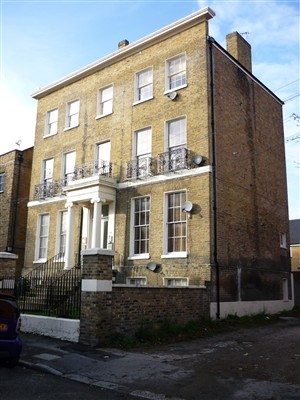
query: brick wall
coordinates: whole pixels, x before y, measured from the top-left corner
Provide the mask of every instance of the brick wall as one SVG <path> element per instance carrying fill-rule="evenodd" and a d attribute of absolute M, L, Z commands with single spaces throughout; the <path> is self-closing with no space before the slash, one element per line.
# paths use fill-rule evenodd
<path fill-rule="evenodd" d="M 167 322 L 181 324 L 190 321 L 199 321 L 204 318 L 209 318 L 209 289 L 201 288 L 179 288 L 111 286 L 110 289 L 107 285 L 112 276 L 112 255 L 105 255 L 103 250 L 87 250 L 83 256 L 83 288 L 81 302 L 80 343 L 96 346 L 107 341 L 113 336 L 119 334 L 131 336 L 140 328 L 147 327 L 151 328 L 160 326 Z M 90 290 L 85 290 L 86 284 L 92 284 L 97 284 L 98 289 Z M 104 281 L 106 289 L 100 288 Z"/>
<path fill-rule="evenodd" d="M 279 236 L 280 232 L 288 234 L 289 230 L 288 221 L 287 190 L 281 103 L 277 100 L 243 71 L 232 63 L 218 48 L 213 46 L 215 102 L 216 168 L 218 256 L 220 268 L 221 300 L 228 301 L 236 299 L 236 289 L 234 283 L 238 266 L 242 269 L 242 289 L 245 300 L 280 299 L 282 295 L 282 279 L 290 279 L 290 262 L 288 248 L 280 248 Z"/>
<path fill-rule="evenodd" d="M 20 275 L 24 264 L 25 243 L 26 239 L 27 219 L 27 204 L 29 199 L 29 195 L 31 172 L 33 152 L 33 148 L 29 148 L 21 152 L 16 150 L 10 152 L 0 156 L 0 173 L 5 173 L 5 179 L 4 192 L 0 194 L 0 219 L 1 223 L 0 236 L 0 251 L 6 251 L 7 246 L 12 247 L 13 253 L 17 254 L 18 258 L 15 266 L 17 275 Z"/>

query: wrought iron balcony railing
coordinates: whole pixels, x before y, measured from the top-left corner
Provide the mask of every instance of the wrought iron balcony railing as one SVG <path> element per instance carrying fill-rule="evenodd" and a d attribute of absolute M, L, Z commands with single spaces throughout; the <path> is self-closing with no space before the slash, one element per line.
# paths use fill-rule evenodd
<path fill-rule="evenodd" d="M 65 194 L 64 189 L 62 189 L 75 181 L 81 179 L 88 177 L 99 175 L 112 176 L 112 163 L 104 161 L 97 162 L 93 161 L 95 162 L 91 162 L 76 166 L 73 173 L 67 175 L 63 178 L 59 180 L 43 182 L 43 183 L 35 185 L 34 192 L 34 196 L 33 196 L 35 200 L 48 198 Z"/>
<path fill-rule="evenodd" d="M 40 184 L 35 185 L 34 190 L 34 196 L 33 196 L 35 200 L 39 200 L 51 197 L 59 196 L 64 194 L 63 187 L 64 185 L 65 187 L 65 179 L 61 179 L 63 180 L 58 180 L 50 182 L 44 182 Z"/>
<path fill-rule="evenodd" d="M 110 177 L 112 177 L 112 163 L 111 163 L 107 161 L 101 161 L 103 160 L 99 161 L 95 161 L 82 164 L 75 167 L 73 180 L 77 180 L 93 176 L 100 175 L 104 175 Z"/>
<path fill-rule="evenodd" d="M 127 161 L 126 174 L 126 178 L 129 179 L 142 179 L 146 178 L 155 174 L 155 166 L 154 159 L 151 157 L 142 157 L 128 162 Z"/>
<path fill-rule="evenodd" d="M 158 155 L 158 173 L 174 172 L 177 171 L 189 168 L 188 159 L 188 149 L 186 148 L 177 148 L 179 149 L 174 149 L 167 151 L 169 152 L 162 153 Z"/>

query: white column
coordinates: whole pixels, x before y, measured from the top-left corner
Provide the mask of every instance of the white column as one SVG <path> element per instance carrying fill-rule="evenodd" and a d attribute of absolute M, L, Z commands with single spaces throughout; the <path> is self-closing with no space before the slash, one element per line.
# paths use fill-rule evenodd
<path fill-rule="evenodd" d="M 91 203 L 94 204 L 93 220 L 92 227 L 92 236 L 91 247 L 94 248 L 99 248 L 101 247 L 100 243 L 101 237 L 101 223 L 102 203 L 100 199 L 101 198 L 91 199 Z"/>
<path fill-rule="evenodd" d="M 74 261 L 74 211 L 73 202 L 68 202 L 70 203 L 66 203 L 65 207 L 68 209 L 67 222 L 66 244 L 65 257 L 65 264 L 64 269 L 70 269 L 75 266 L 73 265 Z"/>

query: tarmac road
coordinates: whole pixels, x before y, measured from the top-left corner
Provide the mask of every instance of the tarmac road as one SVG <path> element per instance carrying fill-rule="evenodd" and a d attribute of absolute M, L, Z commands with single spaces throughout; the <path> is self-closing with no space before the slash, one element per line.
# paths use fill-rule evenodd
<path fill-rule="evenodd" d="M 162 400 L 168 399 L 179 400 L 300 400 L 300 319 L 288 318 L 266 326 L 221 334 L 209 339 L 202 339 L 170 345 L 130 351 L 122 351 L 114 349 L 94 349 L 76 344 L 38 336 L 23 335 L 24 348 L 20 364 L 28 368 L 36 368 L 62 377 L 121 394 L 129 399 L 133 397 Z"/>

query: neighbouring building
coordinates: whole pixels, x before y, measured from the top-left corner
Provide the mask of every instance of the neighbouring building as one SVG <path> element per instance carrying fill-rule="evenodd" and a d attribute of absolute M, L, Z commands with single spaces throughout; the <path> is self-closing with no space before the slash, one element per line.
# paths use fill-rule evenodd
<path fill-rule="evenodd" d="M 209 8 L 205 8 L 133 43 L 123 40 L 115 52 L 35 92 L 32 97 L 38 101 L 37 120 L 28 216 L 25 272 L 50 259 L 62 261 L 66 270 L 80 263 L 81 250 L 100 248 L 114 250 L 113 272 L 115 285 L 183 287 L 206 287 L 210 292 L 211 315 L 223 315 L 229 312 L 255 312 L 251 305 L 259 303 L 268 311 L 268 305 L 274 310 L 292 306 L 291 291 L 287 189 L 281 100 L 251 73 L 251 47 L 239 33 L 235 32 L 227 36 L 227 51 L 209 36 L 209 20 L 216 14 Z"/>
<path fill-rule="evenodd" d="M 31 171 L 33 152 L 33 147 L 22 151 L 14 150 L 0 155 L 0 275 L 20 275 L 24 264 L 24 259 L 26 236 L 27 216 L 28 210 L 27 205 L 29 198 Z"/>
<path fill-rule="evenodd" d="M 300 274 L 300 219 L 296 219 L 294 220 L 290 220 L 289 222 L 290 234 L 290 244 L 291 264 L 291 271 L 294 272 L 299 272 Z"/>

